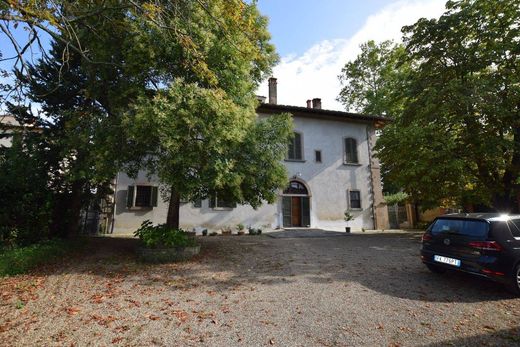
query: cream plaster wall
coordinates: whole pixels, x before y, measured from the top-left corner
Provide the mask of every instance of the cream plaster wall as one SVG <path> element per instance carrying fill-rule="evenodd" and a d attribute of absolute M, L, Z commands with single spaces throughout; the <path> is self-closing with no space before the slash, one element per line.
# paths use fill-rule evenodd
<path fill-rule="evenodd" d="M 360 190 L 362 209 L 350 211 L 356 218 L 348 223 L 354 230 L 363 228 L 370 229 L 375 227 L 374 218 L 369 149 L 367 138 L 373 136 L 374 132 L 372 124 L 298 117 L 294 117 L 294 130 L 303 134 L 303 145 L 304 161 L 300 162 L 284 161 L 290 177 L 294 177 L 306 184 L 310 190 L 310 200 L 311 228 L 338 229 L 347 225 L 343 218 L 344 212 L 348 207 L 348 190 Z M 249 206 L 242 206 L 229 210 L 216 210 L 208 207 L 208 201 L 203 201 L 201 208 L 194 208 L 191 203 L 183 204 L 180 210 L 181 227 L 191 230 L 195 227 L 217 230 L 225 226 L 233 227 L 238 223 L 271 229 L 282 226 L 281 199 L 276 203 L 271 205 L 265 204 L 255 211 Z M 135 181 L 122 173 L 117 176 L 116 203 L 113 232 L 118 233 L 129 233 L 138 228 L 142 221 L 148 219 L 155 223 L 162 223 L 166 222 L 167 204 L 160 199 L 157 207 L 148 210 L 132 211 L 126 208 L 127 185 L 157 183 L 156 176 L 149 180 L 142 171 Z M 346 136 L 357 139 L 359 165 L 344 165 L 343 160 L 343 140 Z M 315 150 L 322 150 L 322 163 L 315 163 Z M 260 115 L 261 119 L 268 115 Z"/>

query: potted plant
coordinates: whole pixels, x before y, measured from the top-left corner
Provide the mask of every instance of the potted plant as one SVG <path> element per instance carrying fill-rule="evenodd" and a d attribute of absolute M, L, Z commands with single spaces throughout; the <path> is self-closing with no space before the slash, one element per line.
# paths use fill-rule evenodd
<path fill-rule="evenodd" d="M 224 236 L 228 236 L 232 234 L 232 232 L 231 228 L 226 226 L 227 227 L 222 228 L 221 230 L 221 234 Z"/>
<path fill-rule="evenodd" d="M 245 233 L 244 228 L 245 228 L 243 224 L 239 223 L 236 227 L 237 231 L 237 235 L 244 235 Z"/>
<path fill-rule="evenodd" d="M 203 229 L 202 232 L 202 236 L 207 236 L 208 234 L 208 230 L 207 229 Z"/>
<path fill-rule="evenodd" d="M 195 238 L 189 236 L 184 230 L 171 228 L 164 224 L 154 226 L 152 222 L 146 220 L 141 224 L 140 228 L 135 231 L 134 235 L 140 239 L 141 244 L 137 251 L 140 259 L 147 262 L 160 263 L 187 260 L 200 252 L 200 245 L 196 242 Z"/>
<path fill-rule="evenodd" d="M 250 226 L 249 225 L 248 230 L 249 235 L 256 235 L 256 229 Z"/>
<path fill-rule="evenodd" d="M 213 231 L 208 235 L 212 236 L 216 236 L 219 234 L 215 231 Z"/>
<path fill-rule="evenodd" d="M 347 223 L 352 220 L 354 219 L 354 217 L 347 209 L 344 214 L 344 219 Z M 346 225 L 345 230 L 348 233 L 350 233 L 351 229 L 348 225 L 347 227 Z"/>

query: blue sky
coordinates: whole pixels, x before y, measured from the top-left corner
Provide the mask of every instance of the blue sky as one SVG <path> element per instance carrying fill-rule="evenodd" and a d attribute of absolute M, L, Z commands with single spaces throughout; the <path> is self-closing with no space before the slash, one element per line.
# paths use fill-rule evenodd
<path fill-rule="evenodd" d="M 262 14 L 267 15 L 270 19 L 269 29 L 271 33 L 279 54 L 283 55 L 294 54 L 301 54 L 315 43 L 327 39 L 351 37 L 360 29 L 368 16 L 375 13 L 384 7 L 396 2 L 395 0 L 368 0 L 364 1 L 342 0 L 258 0 L 258 6 Z"/>
<path fill-rule="evenodd" d="M 269 29 L 272 35 L 272 41 L 281 57 L 280 63 L 274 68 L 273 75 L 278 78 L 278 103 L 305 107 L 305 101 L 316 97 L 322 99 L 322 107 L 327 109 L 344 110 L 346 108 L 335 100 L 342 88 L 337 77 L 346 62 L 355 59 L 358 53 L 360 44 L 372 39 L 378 42 L 389 39 L 400 41 L 402 26 L 414 24 L 420 17 L 437 18 L 443 13 L 446 0 L 324 0 L 258 0 L 259 10 L 270 19 Z M 257 94 L 267 96 L 267 81 L 258 88 Z"/>
<path fill-rule="evenodd" d="M 280 63 L 274 68 L 273 75 L 278 78 L 278 103 L 283 104 L 305 106 L 305 101 L 316 97 L 321 98 L 323 109 L 345 110 L 345 107 L 336 101 L 341 86 L 337 77 L 347 61 L 355 59 L 359 51 L 359 45 L 371 39 L 379 42 L 388 39 L 401 40 L 401 26 L 413 24 L 421 17 L 438 17 L 443 13 L 445 0 L 272 0 L 258 0 L 258 5 L 262 14 L 269 17 L 269 29 L 274 43 L 281 58 Z M 5 36 L 0 35 L 0 49 L 5 57 L 12 55 L 12 48 Z M 263 82 L 257 91 L 259 95 L 267 95 L 267 82 Z M 39 52 L 35 51 L 33 55 L 34 60 L 40 57 Z M 4 67 L 11 62 L 3 62 L 0 67 Z M 25 34 L 19 29 L 19 34 Z"/>

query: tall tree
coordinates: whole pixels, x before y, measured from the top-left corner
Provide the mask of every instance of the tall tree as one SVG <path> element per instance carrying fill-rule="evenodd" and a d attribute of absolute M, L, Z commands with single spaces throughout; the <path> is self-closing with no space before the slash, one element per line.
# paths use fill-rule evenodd
<path fill-rule="evenodd" d="M 460 204 L 472 203 L 488 205 L 499 211 L 518 211 L 520 160 L 520 47 L 518 43 L 520 39 L 520 7 L 518 1 L 499 1 L 465 0 L 447 2 L 447 11 L 437 20 L 419 20 L 416 24 L 404 28 L 405 42 L 410 60 L 416 64 L 407 91 L 409 98 L 401 116 L 384 131 L 378 146 L 383 164 L 392 172 L 392 178 L 429 206 L 449 199 Z"/>
<path fill-rule="evenodd" d="M 31 101 L 38 103 L 40 113 L 37 120 L 39 145 L 45 153 L 42 163 L 52 174 L 48 176 L 47 187 L 52 190 L 54 200 L 51 233 L 55 236 L 72 235 L 76 233 L 79 223 L 81 209 L 86 207 L 94 197 L 92 191 L 107 193 L 109 184 L 117 172 L 116 162 L 122 153 L 118 152 L 112 128 L 117 119 L 110 116 L 102 101 L 89 96 L 89 74 L 82 69 L 81 55 L 72 52 L 68 54 L 66 64 L 62 60 L 64 45 L 59 42 L 54 42 L 48 54 L 50 59 L 40 59 L 36 65 L 28 65 L 27 69 L 28 75 L 16 72 L 24 92 Z M 10 109 L 22 123 L 30 123 L 34 115 L 22 107 L 12 105 Z M 111 147 L 116 149 L 109 151 L 105 150 Z M 114 81 L 109 82 L 114 86 Z"/>
<path fill-rule="evenodd" d="M 378 44 L 371 40 L 361 45 L 361 52 L 354 61 L 347 62 L 338 77 L 343 86 L 337 99 L 348 110 L 369 114 L 390 116 L 402 112 L 402 97 L 399 93 L 401 89 L 399 85 L 402 81 L 402 76 L 409 71 L 408 65 L 402 61 L 405 51 L 404 46 L 390 41 L 385 41 Z"/>
<path fill-rule="evenodd" d="M 401 57 L 397 66 L 407 64 L 410 68 L 406 73 L 398 75 L 399 85 L 398 100 L 403 107 L 392 114 L 393 121 L 384 128 L 376 147 L 382 166 L 388 174 L 384 177 L 403 189 L 423 206 L 482 204 L 500 211 L 518 211 L 520 160 L 520 45 L 520 6 L 518 1 L 504 1 L 462 0 L 447 2 L 445 13 L 438 19 L 422 19 L 413 25 L 403 28 L 406 54 Z M 379 104 L 362 94 L 361 99 L 377 108 Z M 371 75 L 364 73 L 356 79 L 361 80 Z M 374 70 L 377 76 L 384 78 L 384 74 Z"/>
<path fill-rule="evenodd" d="M 82 112 L 73 104 L 73 112 L 65 111 L 70 106 L 57 104 L 57 114 L 69 114 L 74 125 L 84 121 L 93 126 L 90 141 L 102 138 L 104 142 L 97 142 L 95 151 L 86 153 L 89 157 L 95 153 L 121 153 L 114 161 L 110 156 L 95 156 L 97 165 L 120 167 L 125 164 L 130 172 L 140 168 L 152 169 L 167 186 L 167 198 L 170 202 L 168 224 L 178 227 L 179 197 L 200 197 L 218 191 L 234 200 L 255 205 L 261 199 L 272 201 L 273 192 L 285 183 L 285 171 L 279 161 L 284 153 L 290 126 L 288 117 L 281 116 L 278 120 L 255 124 L 256 99 L 254 92 L 260 81 L 266 76 L 277 59 L 267 28 L 267 20 L 258 11 L 256 4 L 233 0 L 204 1 L 200 0 L 177 1 L 145 1 L 122 3 L 110 0 L 101 4 L 89 2 L 60 3 L 40 12 L 25 8 L 37 5 L 30 3 L 17 5 L 0 13 L 13 21 L 21 21 L 37 27 L 50 23 L 57 33 L 50 34 L 62 48 L 63 58 L 59 61 L 65 70 L 78 76 L 55 75 L 42 77 L 54 79 L 39 87 L 48 92 L 30 94 L 32 99 L 39 102 L 48 102 L 54 86 L 62 87 L 60 79 L 66 78 L 72 81 L 79 77 L 82 83 L 66 97 L 84 100 L 93 111 Z M 271 160 L 263 163 L 252 161 L 249 167 L 259 170 L 272 170 L 258 175 L 264 178 L 249 186 L 244 183 L 251 179 L 244 174 L 251 171 L 244 161 L 263 157 Z M 32 80 L 42 80 L 36 71 L 23 64 L 18 76 L 29 70 L 28 84 Z M 77 68 L 69 69 L 69 60 L 74 55 L 79 62 Z M 271 143 L 263 144 L 256 137 L 262 132 Z M 41 13 L 45 13 L 57 21 L 41 19 Z M 259 155 L 258 148 L 266 148 L 264 156 Z M 249 156 L 239 150 L 247 148 Z"/>
<path fill-rule="evenodd" d="M 405 59 L 406 55 L 405 47 L 401 44 L 397 44 L 391 41 L 386 41 L 379 43 L 368 41 L 360 46 L 361 52 L 354 61 L 347 62 L 338 77 L 343 86 L 337 99 L 341 102 L 347 110 L 366 114 L 383 115 L 393 118 L 401 114 L 406 101 L 405 88 L 406 75 L 411 72 L 410 61 Z M 384 192 L 392 194 L 400 191 L 403 186 L 396 185 L 389 175 L 389 167 L 382 165 L 381 170 Z"/>
<path fill-rule="evenodd" d="M 143 162 L 148 172 L 157 174 L 162 183 L 166 185 L 162 192 L 168 194 L 169 205 L 167 224 L 175 228 L 179 227 L 179 208 L 180 200 L 194 200 L 214 197 L 215 194 L 229 202 L 247 203 L 257 208 L 263 200 L 273 203 L 277 190 L 285 185 L 287 181 L 286 171 L 281 161 L 286 153 L 288 141 L 291 131 L 291 119 L 287 114 L 256 122 L 255 107 L 244 108 L 235 103 L 221 90 L 201 88 L 195 84 L 180 79 L 173 82 L 166 91 L 158 93 L 152 100 L 144 99 L 137 103 L 135 108 L 128 116 L 125 125 L 130 130 L 129 139 L 146 152 Z M 142 167 L 141 162 L 137 162 L 136 170 Z"/>

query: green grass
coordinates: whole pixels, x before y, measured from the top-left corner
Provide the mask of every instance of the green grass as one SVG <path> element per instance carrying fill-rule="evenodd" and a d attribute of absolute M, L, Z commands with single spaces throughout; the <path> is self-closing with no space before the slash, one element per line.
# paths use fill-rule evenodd
<path fill-rule="evenodd" d="M 11 249 L 0 250 L 0 277 L 21 274 L 25 273 L 38 266 L 55 261 L 60 259 L 68 253 L 78 249 L 81 243 L 77 240 L 73 241 L 63 240 L 50 240 L 28 246 Z"/>

